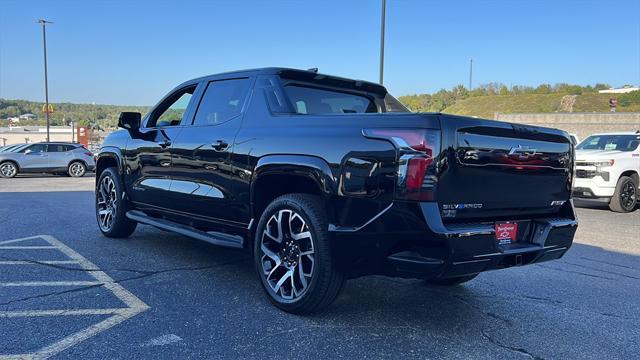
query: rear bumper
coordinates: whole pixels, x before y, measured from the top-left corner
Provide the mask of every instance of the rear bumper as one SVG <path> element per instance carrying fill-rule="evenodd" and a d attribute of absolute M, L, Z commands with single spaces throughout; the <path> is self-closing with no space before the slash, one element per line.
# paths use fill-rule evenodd
<path fill-rule="evenodd" d="M 464 224 L 447 227 L 439 221 L 437 205 L 433 204 L 422 204 L 422 208 L 429 227 L 433 233 L 446 248 L 446 256 L 439 259 L 428 258 L 416 251 L 392 254 L 387 259 L 395 273 L 402 276 L 413 274 L 429 277 L 447 278 L 475 274 L 486 271 L 536 263 L 561 258 L 570 247 L 577 227 L 577 220 L 561 218 L 547 218 L 518 221 L 519 227 L 526 227 L 518 231 L 519 241 L 503 247 L 497 244 L 493 224 Z"/>
<path fill-rule="evenodd" d="M 493 270 L 542 262 L 562 257 L 571 246 L 578 223 L 574 216 L 518 220 L 518 241 L 506 246 L 497 245 L 493 223 L 483 223 L 443 225 L 437 203 L 420 203 L 415 213 L 401 205 L 393 211 L 389 211 L 367 227 L 382 229 L 391 227 L 390 221 L 396 225 L 396 231 L 387 233 L 385 238 L 375 237 L 372 233 L 369 241 L 366 231 L 359 235 L 364 238 L 356 242 L 361 248 L 368 245 L 375 247 L 372 257 L 365 259 L 354 258 L 349 261 L 349 265 L 364 262 L 361 274 L 369 274 L 374 273 L 405 278 L 443 278 L 463 276 Z M 415 231 L 397 229 L 398 222 L 400 218 Z M 574 204 L 568 203 L 571 213 Z"/>

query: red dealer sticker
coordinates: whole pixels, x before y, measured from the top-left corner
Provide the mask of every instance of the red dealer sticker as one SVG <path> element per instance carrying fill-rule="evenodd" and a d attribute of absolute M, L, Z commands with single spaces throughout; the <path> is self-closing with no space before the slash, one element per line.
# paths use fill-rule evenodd
<path fill-rule="evenodd" d="M 499 245 L 506 245 L 510 244 L 515 241 L 516 241 L 518 224 L 516 223 L 504 222 L 506 223 L 495 223 L 495 235 Z"/>

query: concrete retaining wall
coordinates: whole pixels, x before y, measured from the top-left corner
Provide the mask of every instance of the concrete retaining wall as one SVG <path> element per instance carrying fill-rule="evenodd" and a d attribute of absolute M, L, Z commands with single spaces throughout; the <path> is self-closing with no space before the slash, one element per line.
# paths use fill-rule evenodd
<path fill-rule="evenodd" d="M 640 113 L 634 113 L 513 113 L 509 114 L 495 113 L 495 119 L 502 121 L 548 127 L 557 128 L 576 134 L 582 139 L 593 133 L 603 132 L 632 131 L 640 130 Z"/>

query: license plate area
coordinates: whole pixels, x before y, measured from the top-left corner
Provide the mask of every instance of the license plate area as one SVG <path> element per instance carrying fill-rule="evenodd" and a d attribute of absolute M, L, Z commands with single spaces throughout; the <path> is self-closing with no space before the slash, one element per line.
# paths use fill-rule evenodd
<path fill-rule="evenodd" d="M 499 222 L 495 223 L 495 238 L 498 246 L 510 246 L 518 241 L 518 223 L 516 222 L 504 221 L 506 222 Z"/>

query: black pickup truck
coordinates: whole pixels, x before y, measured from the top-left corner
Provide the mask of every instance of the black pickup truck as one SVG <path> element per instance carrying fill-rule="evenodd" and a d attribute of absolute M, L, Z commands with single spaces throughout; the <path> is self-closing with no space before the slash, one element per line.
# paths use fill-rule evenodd
<path fill-rule="evenodd" d="M 309 313 L 326 307 L 337 297 L 346 279 L 371 274 L 416 278 L 438 285 L 454 285 L 471 280 L 481 272 L 561 258 L 571 245 L 577 226 L 571 195 L 574 173 L 574 152 L 569 135 L 565 131 L 436 113 L 411 113 L 379 84 L 325 75 L 316 72 L 281 68 L 265 68 L 202 77 L 181 84 L 160 101 L 143 119 L 139 113 L 122 113 L 118 122 L 121 128 L 106 139 L 97 158 L 95 206 L 99 228 L 106 237 L 129 237 L 139 222 L 219 245 L 247 249 L 252 254 L 259 279 L 270 299 L 277 307 L 292 313 Z"/>

